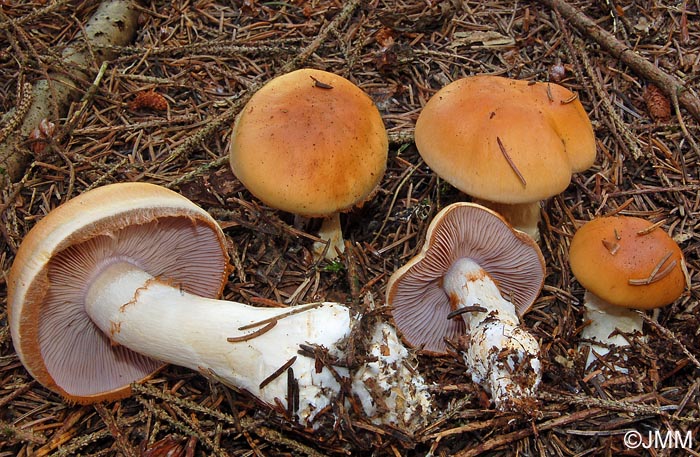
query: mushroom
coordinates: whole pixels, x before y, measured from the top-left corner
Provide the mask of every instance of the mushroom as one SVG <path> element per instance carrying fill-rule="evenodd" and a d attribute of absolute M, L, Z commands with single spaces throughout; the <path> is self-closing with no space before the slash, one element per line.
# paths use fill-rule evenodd
<path fill-rule="evenodd" d="M 53 210 L 34 226 L 21 243 L 8 279 L 8 309 L 12 338 L 18 356 L 31 375 L 48 388 L 79 404 L 122 398 L 130 394 L 130 384 L 146 379 L 166 363 L 187 367 L 237 389 L 247 391 L 269 405 L 281 405 L 303 425 L 310 422 L 340 394 L 342 377 L 355 378 L 346 367 L 329 367 L 299 352 L 301 345 L 328 349 L 331 359 L 344 357 L 343 346 L 357 317 L 341 304 L 325 302 L 286 308 L 261 308 L 216 299 L 222 292 L 230 270 L 223 232 L 209 214 L 177 193 L 149 183 L 112 184 L 86 192 Z M 385 369 L 388 381 L 403 386 L 407 377 L 413 383 L 404 392 L 406 401 L 391 411 L 367 411 L 375 422 L 405 425 L 397 419 L 412 416 L 404 410 L 430 409 L 426 385 L 400 365 L 406 357 L 406 349 L 386 338 L 371 340 L 369 346 L 381 344 L 387 351 L 376 363 Z M 367 389 L 355 393 L 368 405 L 374 401 Z"/>
<path fill-rule="evenodd" d="M 325 217 L 319 235 L 324 242 L 315 244 L 314 249 L 318 258 L 328 243 L 326 258 L 333 259 L 345 250 L 339 214 L 365 202 L 373 194 L 385 171 L 388 152 L 388 137 L 380 114 L 370 97 L 354 84 L 341 76 L 315 69 L 301 69 L 272 79 L 253 95 L 235 121 L 230 148 L 230 162 L 233 172 L 251 193 L 269 206 L 306 217 Z"/>
<path fill-rule="evenodd" d="M 665 306 L 675 301 L 683 293 L 687 282 L 683 253 L 673 239 L 657 225 L 641 218 L 625 216 L 607 216 L 591 220 L 578 229 L 571 241 L 569 259 L 572 272 L 577 280 L 586 290 L 584 294 L 584 317 L 587 324 L 581 332 L 581 338 L 590 342 L 591 350 L 587 362 L 588 367 L 595 359 L 594 351 L 601 356 L 609 353 L 609 348 L 628 345 L 628 341 L 621 333 L 643 332 L 643 316 L 635 310 L 649 310 Z"/>
<path fill-rule="evenodd" d="M 483 204 L 499 212 L 515 227 L 531 235 L 535 240 L 539 239 L 540 201 L 562 192 L 570 183 L 572 172 L 580 172 L 590 167 L 594 161 L 596 149 L 593 129 L 586 113 L 576 95 L 567 89 L 554 83 L 538 83 L 495 76 L 481 75 L 457 80 L 444 87 L 432 96 L 420 113 L 415 130 L 416 146 L 428 166 L 449 183 Z"/>
<path fill-rule="evenodd" d="M 498 409 L 509 410 L 532 404 L 541 376 L 538 341 L 520 325 L 519 317 L 529 309 L 542 288 L 545 270 L 543 257 L 536 243 L 527 235 L 512 228 L 498 213 L 477 204 L 461 202 L 450 205 L 439 212 L 429 226 L 424 244 L 419 254 L 392 275 L 387 286 L 387 299 L 396 328 L 406 343 L 426 353 L 440 355 L 448 353 L 447 340 L 461 340 L 458 345 L 473 381 L 479 384 L 491 394 Z"/>

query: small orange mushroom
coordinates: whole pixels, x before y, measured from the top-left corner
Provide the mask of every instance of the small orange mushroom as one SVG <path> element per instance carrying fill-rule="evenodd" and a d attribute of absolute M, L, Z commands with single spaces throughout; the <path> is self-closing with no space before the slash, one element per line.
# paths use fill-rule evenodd
<path fill-rule="evenodd" d="M 635 310 L 647 310 L 665 306 L 677 300 L 686 288 L 687 278 L 683 253 L 673 239 L 657 225 L 640 218 L 623 216 L 597 218 L 583 225 L 576 233 L 571 242 L 569 254 L 571 269 L 578 282 L 586 289 L 584 300 L 586 319 L 590 321 L 581 334 L 582 338 L 599 341 L 603 344 L 622 346 L 628 343 L 622 335 L 609 336 L 616 330 L 628 333 L 642 330 L 643 319 Z M 607 352 L 606 347 L 595 345 L 595 350 L 601 355 Z M 589 363 L 595 358 L 590 354 Z"/>
<path fill-rule="evenodd" d="M 325 218 L 319 237 L 331 241 L 325 257 L 334 259 L 344 247 L 338 214 L 364 202 L 373 194 L 385 172 L 388 150 L 388 137 L 380 113 L 369 96 L 353 83 L 338 75 L 315 69 L 301 69 L 272 79 L 252 96 L 235 122 L 230 150 L 230 162 L 233 172 L 252 194 L 270 206 L 302 216 Z"/>

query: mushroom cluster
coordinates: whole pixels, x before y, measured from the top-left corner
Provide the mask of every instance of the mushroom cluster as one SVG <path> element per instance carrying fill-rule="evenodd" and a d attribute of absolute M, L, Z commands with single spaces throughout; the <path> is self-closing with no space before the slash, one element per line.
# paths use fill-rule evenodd
<path fill-rule="evenodd" d="M 284 408 L 290 417 L 306 425 L 313 423 L 316 415 L 330 408 L 341 392 L 341 383 L 352 383 L 368 417 L 375 423 L 409 427 L 431 408 L 426 383 L 403 365 L 408 353 L 387 324 L 378 324 L 368 345 L 375 359 L 351 373 L 347 367 L 326 365 L 300 351 L 303 347 L 328 350 L 329 360 L 344 360 L 344 345 L 358 316 L 338 303 L 315 303 L 289 308 L 261 308 L 218 299 L 228 278 L 229 266 L 224 233 L 209 214 L 181 195 L 150 183 L 124 183 L 105 186 L 87 192 L 53 210 L 33 227 L 19 248 L 8 279 L 8 307 L 10 327 L 16 351 L 29 373 L 46 387 L 79 404 L 126 397 L 130 392 L 130 384 L 146 379 L 166 363 L 188 367 L 232 387 L 249 392 L 267 404 Z M 382 372 L 381 389 L 363 387 L 367 373 Z"/>
<path fill-rule="evenodd" d="M 519 317 L 527 311 L 538 296 L 544 281 L 544 260 L 539 248 L 531 237 L 513 228 L 496 212 L 474 203 L 455 203 L 444 208 L 432 221 L 427 231 L 425 243 L 419 254 L 392 275 L 387 286 L 387 303 L 391 306 L 394 323 L 406 343 L 426 353 L 445 354 L 448 349 L 446 341 L 453 340 L 461 352 L 472 379 L 490 393 L 497 409 L 511 410 L 533 405 L 541 377 L 540 350 L 538 341 L 520 325 Z"/>
<path fill-rule="evenodd" d="M 268 82 L 251 97 L 235 121 L 230 148 L 230 164 L 233 172 L 252 194 L 270 206 L 301 216 L 325 218 L 318 235 L 324 241 L 315 245 L 315 252 L 318 257 L 326 250 L 326 258 L 333 259 L 345 250 L 339 214 L 365 202 L 372 194 L 384 174 L 388 153 L 388 137 L 380 113 L 369 96 L 350 81 L 338 75 L 316 69 L 301 69 L 274 78 Z"/>
<path fill-rule="evenodd" d="M 539 239 L 540 201 L 562 192 L 569 184 L 572 173 L 585 170 L 593 164 L 596 152 L 595 139 L 591 123 L 582 105 L 574 93 L 557 84 L 532 82 L 487 75 L 480 75 L 460 79 L 445 86 L 432 96 L 420 113 L 415 130 L 415 143 L 426 164 L 439 176 L 461 191 L 476 198 L 478 202 L 499 212 L 515 227 L 529 234 L 535 239 Z"/>
<path fill-rule="evenodd" d="M 421 251 L 389 278 L 386 295 L 394 327 L 378 319 L 371 323 L 366 362 L 358 366 L 346 364 L 348 340 L 362 317 L 340 303 L 320 302 L 285 308 L 260 308 L 220 299 L 230 272 L 225 236 L 213 217 L 188 199 L 162 187 L 145 183 L 113 184 L 89 191 L 53 210 L 31 229 L 20 246 L 8 278 L 8 314 L 15 351 L 30 374 L 48 388 L 77 404 L 128 397 L 132 384 L 149 378 L 167 363 L 187 367 L 255 397 L 304 425 L 316 427 L 338 399 L 363 412 L 372 423 L 415 430 L 432 408 L 428 383 L 407 364 L 412 355 L 403 343 L 425 354 L 448 354 L 453 347 L 459 352 L 473 381 L 485 388 L 500 411 L 533 407 L 542 375 L 539 342 L 519 321 L 539 296 L 545 277 L 544 258 L 538 246 L 541 201 L 566 189 L 573 173 L 587 169 L 595 161 L 595 137 L 587 115 L 574 93 L 558 85 L 481 75 L 457 80 L 438 91 L 427 103 L 416 122 L 415 143 L 425 162 L 441 177 L 477 201 L 449 204 L 430 222 Z M 370 97 L 348 79 L 325 71 L 302 69 L 272 79 L 252 96 L 235 121 L 229 153 L 231 170 L 253 195 L 270 206 L 301 216 L 324 218 L 314 253 L 333 259 L 345 250 L 338 214 L 363 203 L 372 195 L 385 172 L 389 139 L 380 114 Z M 605 217 L 584 224 L 572 239 L 570 250 L 571 271 L 585 288 L 586 325 L 581 336 L 593 345 L 589 362 L 612 346 L 627 343 L 617 332 L 641 331 L 642 317 L 624 308 L 652 309 L 675 301 L 688 283 L 681 250 L 658 226 L 637 218 Z"/>

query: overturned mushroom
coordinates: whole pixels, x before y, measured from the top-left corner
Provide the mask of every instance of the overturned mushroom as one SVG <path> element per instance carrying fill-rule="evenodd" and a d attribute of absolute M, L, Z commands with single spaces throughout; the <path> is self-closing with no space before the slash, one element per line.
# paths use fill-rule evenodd
<path fill-rule="evenodd" d="M 299 353 L 302 344 L 325 349 L 336 359 L 343 358 L 342 346 L 356 318 L 348 308 L 336 303 L 318 303 L 288 308 L 257 308 L 239 303 L 216 300 L 223 290 L 230 269 L 222 230 L 206 212 L 182 196 L 154 184 L 112 184 L 85 193 L 50 212 L 26 235 L 9 274 L 8 309 L 13 342 L 23 365 L 40 383 L 79 404 L 121 398 L 130 394 L 130 384 L 147 378 L 165 362 L 191 368 L 233 387 L 246 391 L 271 405 L 285 406 L 290 415 L 306 425 L 339 395 L 341 377 L 354 378 L 348 368 L 319 365 L 315 359 Z M 411 411 L 430 407 L 426 389 L 419 381 L 403 392 L 406 400 L 393 411 L 366 411 L 372 421 L 406 426 L 414 418 Z M 405 359 L 406 350 L 389 339 L 370 343 L 385 345 L 392 361 Z M 399 362 L 383 375 L 403 386 L 403 378 L 415 379 Z M 372 392 L 357 391 L 361 399 Z M 371 397 L 362 402 L 372 405 Z"/>
<path fill-rule="evenodd" d="M 495 212 L 474 203 L 455 203 L 443 209 L 429 225 L 424 246 L 420 253 L 391 276 L 387 290 L 387 297 L 397 329 L 406 343 L 427 353 L 444 354 L 448 351 L 445 340 L 461 339 L 463 356 L 473 380 L 490 392 L 498 409 L 509 410 L 531 403 L 541 378 L 538 341 L 520 325 L 519 317 L 529 309 L 541 290 L 544 276 L 544 260 L 535 242 L 527 235 L 514 229 Z"/>
<path fill-rule="evenodd" d="M 671 237 L 656 225 L 644 219 L 626 216 L 599 217 L 584 224 L 575 234 L 570 244 L 569 259 L 573 274 L 586 291 L 584 295 L 584 315 L 587 323 L 580 336 L 592 346 L 586 363 L 590 365 L 595 359 L 594 351 L 601 356 L 607 354 L 610 347 L 628 345 L 626 338 L 618 332 L 626 333 L 643 332 L 643 318 L 636 310 L 648 310 L 665 306 L 676 300 L 684 292 L 686 281 L 683 253 Z"/>

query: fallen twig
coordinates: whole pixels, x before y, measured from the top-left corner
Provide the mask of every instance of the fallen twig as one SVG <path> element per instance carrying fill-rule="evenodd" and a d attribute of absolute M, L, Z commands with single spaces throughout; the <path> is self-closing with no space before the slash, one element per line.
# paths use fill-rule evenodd
<path fill-rule="evenodd" d="M 479 455 L 487 451 L 499 448 L 513 442 L 544 431 L 554 429 L 569 424 L 590 419 L 597 416 L 609 414 L 613 411 L 627 411 L 631 410 L 638 412 L 635 408 L 647 410 L 653 414 L 671 417 L 667 413 L 647 405 L 638 405 L 637 402 L 641 402 L 655 398 L 655 394 L 644 394 L 628 398 L 621 401 L 613 401 L 607 402 L 599 400 L 593 405 L 589 396 L 584 400 L 584 404 L 593 407 L 558 417 L 536 425 L 505 434 L 501 434 L 491 439 L 457 454 L 460 457 L 471 457 Z M 551 401 L 559 401 L 568 397 L 542 393 L 540 397 L 547 398 Z"/>
<path fill-rule="evenodd" d="M 628 46 L 618 40 L 610 33 L 600 27 L 580 10 L 563 0 L 538 0 L 543 4 L 557 11 L 571 24 L 598 43 L 603 49 L 628 66 L 636 73 L 660 88 L 670 97 L 676 93 L 681 105 L 696 119 L 700 122 L 700 100 L 678 79 L 666 73 L 638 54 Z"/>
<path fill-rule="evenodd" d="M 94 407 L 109 431 L 111 436 L 115 438 L 115 443 L 119 450 L 121 455 L 128 457 L 134 457 L 138 455 L 136 451 L 127 438 L 123 430 L 123 428 L 118 422 L 111 410 L 106 407 L 105 405 L 100 403 L 101 404 L 95 404 Z"/>
<path fill-rule="evenodd" d="M 13 119 L 17 124 L 17 129 L 0 144 L 0 167 L 4 172 L 3 187 L 21 177 L 29 161 L 29 150 L 22 144 L 43 118 L 52 118 L 53 107 L 57 106 L 61 112 L 73 100 L 80 96 L 79 81 L 86 78 L 85 72 L 91 63 L 89 51 L 92 47 L 110 45 L 122 45 L 132 40 L 136 31 L 138 11 L 133 0 L 117 0 L 102 3 L 85 27 L 85 37 L 64 50 L 62 56 L 62 64 L 69 70 L 71 74 L 50 74 L 51 80 L 45 79 L 34 82 L 32 90 L 31 105 L 21 119 L 15 118 L 14 111 L 8 112 L 3 119 Z M 114 56 L 108 52 L 98 53 L 100 59 L 108 60 Z M 88 43 L 87 48 L 84 44 L 84 39 Z M 99 66 L 102 62 L 94 62 Z"/>

